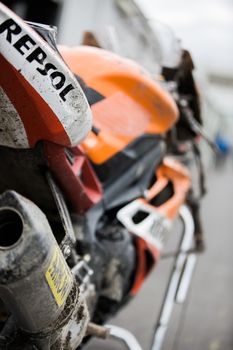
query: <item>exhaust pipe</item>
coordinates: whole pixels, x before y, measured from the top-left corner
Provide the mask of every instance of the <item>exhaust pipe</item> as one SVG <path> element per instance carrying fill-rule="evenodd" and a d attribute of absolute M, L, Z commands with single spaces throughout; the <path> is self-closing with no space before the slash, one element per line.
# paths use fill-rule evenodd
<path fill-rule="evenodd" d="M 51 349 L 76 349 L 83 337 L 89 320 L 87 308 L 79 293 L 79 289 L 54 237 L 46 217 L 35 204 L 13 191 L 6 191 L 0 198 L 0 297 L 16 322 L 16 328 L 31 340 L 31 344 L 36 345 L 38 349 L 44 350 Z M 11 335 L 7 334 L 6 340 Z"/>

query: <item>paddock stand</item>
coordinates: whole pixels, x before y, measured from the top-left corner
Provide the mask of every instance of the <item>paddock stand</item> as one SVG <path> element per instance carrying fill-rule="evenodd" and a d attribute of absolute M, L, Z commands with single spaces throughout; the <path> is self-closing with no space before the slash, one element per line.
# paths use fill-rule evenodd
<path fill-rule="evenodd" d="M 197 258 L 197 254 L 194 248 L 194 223 L 193 218 L 187 206 L 183 205 L 180 210 L 179 216 L 182 221 L 184 229 L 182 235 L 177 252 L 174 255 L 174 261 L 171 273 L 157 322 L 154 330 L 152 342 L 150 350 L 161 350 L 164 342 L 164 340 L 173 308 L 175 304 L 183 304 L 186 298 L 187 294 L 192 278 Z M 133 334 L 125 329 L 112 325 L 106 325 L 109 330 L 109 337 L 116 340 L 124 345 L 126 350 L 143 350 L 142 348 Z"/>

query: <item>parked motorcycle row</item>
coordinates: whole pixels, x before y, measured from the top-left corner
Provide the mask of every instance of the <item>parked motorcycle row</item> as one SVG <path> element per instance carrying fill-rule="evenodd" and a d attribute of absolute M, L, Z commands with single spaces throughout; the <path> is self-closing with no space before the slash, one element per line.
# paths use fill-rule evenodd
<path fill-rule="evenodd" d="M 108 325 L 109 319 L 126 306 L 139 291 L 147 277 L 163 256 L 164 248 L 171 237 L 176 235 L 175 224 L 180 219 L 181 229 L 178 247 L 174 247 L 174 264 L 151 342 L 151 349 L 161 349 L 174 303 L 184 303 L 198 254 L 205 246 L 200 216 L 200 203 L 205 191 L 205 180 L 199 145 L 200 137 L 211 143 L 203 128 L 199 93 L 193 75 L 194 66 L 190 53 L 182 49 L 177 66 L 161 66 L 161 76 L 156 79 L 137 63 L 100 47 L 94 34 L 86 38 L 85 45 L 73 48 L 64 46 L 57 47 L 54 27 L 25 22 L 0 2 L 0 268 L 0 349 L 74 350 L 84 348 L 92 337 L 121 339 L 130 350 L 142 349 L 135 337 L 126 330 Z M 194 166 L 196 171 L 195 187 L 191 173 Z"/>

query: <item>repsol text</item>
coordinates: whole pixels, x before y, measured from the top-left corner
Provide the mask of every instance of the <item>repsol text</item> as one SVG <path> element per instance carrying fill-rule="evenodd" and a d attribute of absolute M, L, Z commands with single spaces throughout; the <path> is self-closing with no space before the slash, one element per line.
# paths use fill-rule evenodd
<path fill-rule="evenodd" d="M 60 98 L 64 101 L 66 101 L 66 97 L 69 92 L 74 89 L 74 85 L 66 83 L 66 78 L 63 72 L 60 72 L 55 65 L 47 60 L 47 54 L 29 34 L 22 34 L 22 29 L 19 24 L 10 18 L 0 24 L 0 34 L 5 34 L 5 38 L 22 56 L 26 56 L 26 60 L 30 63 L 34 61 L 38 62 L 37 72 L 43 76 L 49 76 L 54 89 L 59 92 Z"/>

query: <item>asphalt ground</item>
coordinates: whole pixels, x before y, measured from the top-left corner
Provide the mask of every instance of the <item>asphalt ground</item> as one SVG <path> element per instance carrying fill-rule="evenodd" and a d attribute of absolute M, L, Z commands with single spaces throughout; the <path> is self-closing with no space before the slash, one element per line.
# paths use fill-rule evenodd
<path fill-rule="evenodd" d="M 219 161 L 217 167 L 213 166 L 206 172 L 208 192 L 202 203 L 202 215 L 206 238 L 207 249 L 203 254 L 198 256 L 198 260 L 194 275 L 185 305 L 175 305 L 175 306 L 162 350 L 233 350 L 233 295 L 232 291 L 233 285 L 233 204 L 233 156 L 229 156 L 227 160 Z M 149 350 L 154 325 L 158 316 L 172 264 L 172 259 L 162 260 L 144 285 L 138 296 L 109 323 L 127 328 L 134 333 L 144 350 Z M 102 341 L 94 339 L 88 345 L 87 350 L 124 350 L 124 346 L 112 340 Z"/>

